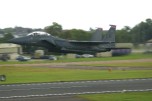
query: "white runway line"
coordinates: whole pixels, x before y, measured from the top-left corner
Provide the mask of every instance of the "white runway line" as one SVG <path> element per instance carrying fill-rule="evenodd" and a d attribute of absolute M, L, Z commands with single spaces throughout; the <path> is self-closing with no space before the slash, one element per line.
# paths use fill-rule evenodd
<path fill-rule="evenodd" d="M 152 91 L 152 89 L 141 89 L 139 90 L 126 90 L 112 91 L 108 91 L 94 92 L 87 92 L 73 93 L 68 93 L 54 94 L 49 94 L 37 95 L 33 95 L 19 96 L 14 96 L 4 97 L 0 97 L 0 99 L 5 99 L 18 98 L 22 98 L 35 97 L 40 97 L 51 96 L 55 96 L 68 95 L 76 95 L 89 94 L 96 94 L 109 93 L 119 93 L 132 92 L 139 92 L 148 91 Z"/>

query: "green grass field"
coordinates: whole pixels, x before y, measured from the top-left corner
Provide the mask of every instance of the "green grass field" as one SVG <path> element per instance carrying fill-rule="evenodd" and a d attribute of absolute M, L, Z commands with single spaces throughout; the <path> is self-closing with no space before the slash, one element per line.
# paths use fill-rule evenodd
<path fill-rule="evenodd" d="M 120 79 L 137 78 L 151 78 L 152 76 L 152 70 L 130 70 L 126 71 L 118 70 L 114 70 L 110 72 L 107 70 L 89 70 L 71 69 L 60 69 L 50 68 L 30 67 L 0 67 L 0 74 L 4 74 L 7 76 L 7 80 L 4 82 L 0 82 L 0 84 L 20 83 L 24 83 L 41 82 L 46 82 L 63 81 L 68 81 L 85 80 L 96 80 L 113 79 Z"/>
<path fill-rule="evenodd" d="M 41 82 L 48 82 L 63 81 L 67 81 L 86 80 L 95 80 L 114 79 L 119 79 L 138 78 L 152 78 L 152 70 L 124 70 L 126 71 L 118 70 L 113 70 L 110 72 L 107 70 L 93 70 L 67 69 L 52 68 L 40 67 L 23 67 L 17 66 L 19 67 L 9 66 L 10 67 L 5 66 L 1 66 L 0 69 L 0 74 L 5 74 L 7 78 L 8 79 L 4 82 L 0 82 L 0 84 L 20 83 L 24 83 Z M 103 61 L 122 60 L 139 59 L 143 59 L 152 58 L 152 55 L 150 54 L 131 54 L 131 55 L 119 57 L 100 58 L 87 58 L 73 59 L 69 59 L 54 61 L 42 61 L 37 63 L 59 62 L 67 62 L 80 61 Z M 148 67 L 152 67 L 152 62 L 142 61 L 144 62 L 139 62 L 121 63 L 122 62 L 116 63 L 112 63 L 104 65 L 105 66 L 124 66 L 122 67 L 129 66 L 137 67 L 141 66 Z M 30 61 L 28 62 L 0 62 L 0 64 L 8 64 L 21 63 L 25 64 L 29 63 L 36 63 L 31 61 Z M 93 66 L 104 66 L 100 64 L 99 64 L 93 64 Z"/>
<path fill-rule="evenodd" d="M 151 101 L 152 99 L 152 92 L 128 92 L 124 93 L 113 93 L 101 94 L 97 94 L 83 95 L 78 96 L 89 101 Z"/>
<path fill-rule="evenodd" d="M 147 67 L 152 68 L 152 61 L 148 61 L 144 62 L 146 61 L 142 62 L 143 61 L 139 62 L 126 62 L 128 63 L 124 62 L 116 63 L 118 62 L 114 63 L 107 64 L 109 63 L 104 64 L 106 63 L 94 64 L 83 64 L 83 66 L 101 66 L 114 67 Z"/>

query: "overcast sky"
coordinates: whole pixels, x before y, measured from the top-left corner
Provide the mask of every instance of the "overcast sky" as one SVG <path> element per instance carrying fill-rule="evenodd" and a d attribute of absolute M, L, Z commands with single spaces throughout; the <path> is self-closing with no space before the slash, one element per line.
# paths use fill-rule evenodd
<path fill-rule="evenodd" d="M 109 24 L 116 24 L 118 29 L 125 27 L 123 26 L 128 26 L 132 27 L 148 18 L 152 18 L 152 1 L 150 0 L 0 0 L 0 28 L 13 27 L 18 26 L 34 28 L 44 28 L 45 26 L 52 25 L 52 22 L 56 22 L 62 25 L 63 29 L 70 29 L 74 28 L 79 29 L 89 30 L 90 27 L 94 28 L 98 27 L 102 27 L 106 30 L 109 26 Z"/>

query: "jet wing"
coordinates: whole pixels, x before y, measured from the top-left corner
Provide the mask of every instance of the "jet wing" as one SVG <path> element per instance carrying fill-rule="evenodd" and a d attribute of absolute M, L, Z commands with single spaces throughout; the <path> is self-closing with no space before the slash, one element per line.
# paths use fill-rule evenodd
<path fill-rule="evenodd" d="M 97 41 L 80 41 L 70 40 L 69 43 L 74 44 L 84 44 L 85 46 L 85 44 L 89 45 L 87 44 L 92 45 L 105 44 L 108 43 L 115 43 L 113 42 L 109 42 Z"/>

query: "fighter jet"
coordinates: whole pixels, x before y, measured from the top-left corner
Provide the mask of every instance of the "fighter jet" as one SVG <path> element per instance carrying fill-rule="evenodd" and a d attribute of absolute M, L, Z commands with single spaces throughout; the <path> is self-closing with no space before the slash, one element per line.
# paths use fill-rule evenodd
<path fill-rule="evenodd" d="M 116 26 L 114 25 L 110 25 L 110 28 L 107 33 L 103 35 L 103 33 L 102 28 L 97 28 L 95 32 L 95 34 L 94 32 L 90 41 L 82 41 L 72 40 L 68 40 L 53 36 L 52 35 L 45 32 L 34 32 L 30 33 L 26 36 L 25 37 L 15 38 L 8 41 L 11 43 L 13 43 L 23 45 L 28 45 L 33 46 L 44 47 L 48 49 L 48 51 L 52 52 L 63 53 L 69 53 L 86 54 L 95 54 L 99 52 L 104 52 L 109 51 L 114 48 L 115 48 L 115 38 Z"/>

